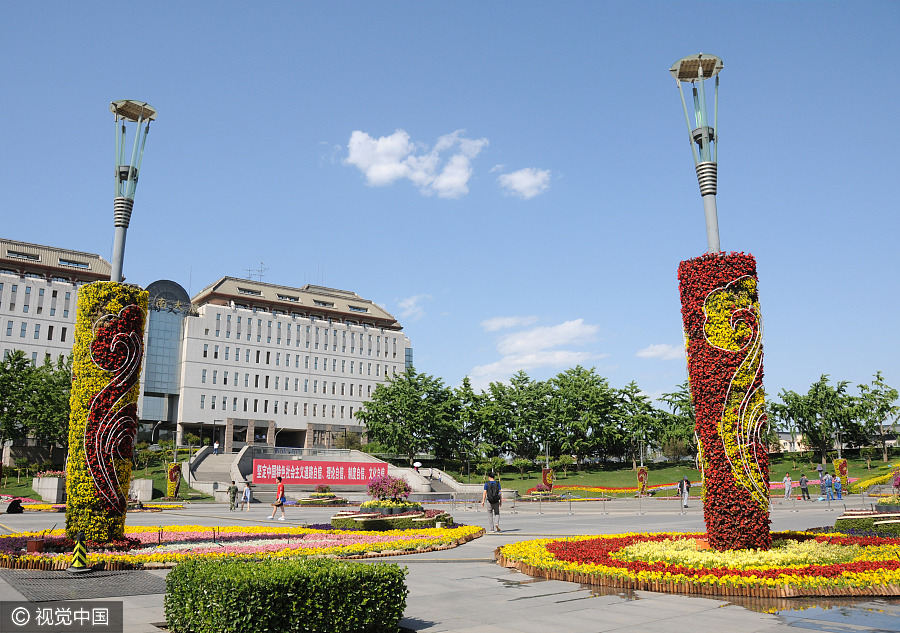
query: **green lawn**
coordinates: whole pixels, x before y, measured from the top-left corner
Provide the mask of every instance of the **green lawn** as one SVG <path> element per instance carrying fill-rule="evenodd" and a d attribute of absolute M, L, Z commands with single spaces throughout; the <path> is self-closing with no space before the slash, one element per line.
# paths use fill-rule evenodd
<path fill-rule="evenodd" d="M 4 475 L 4 479 L 8 483 L 0 488 L 0 494 L 18 497 L 23 497 L 40 500 L 36 492 L 31 488 L 32 480 L 32 476 L 21 477 L 20 483 L 15 482 L 17 477 Z"/>
<path fill-rule="evenodd" d="M 567 475 L 562 472 L 556 473 L 556 486 L 572 485 L 599 486 L 612 488 L 637 486 L 636 472 L 626 465 L 617 464 L 606 467 L 588 467 L 578 471 L 571 467 Z M 804 462 L 780 455 L 770 456 L 770 481 L 781 482 L 786 472 L 790 473 L 793 481 L 797 482 L 803 472 L 811 480 L 817 479 L 815 463 Z M 693 468 L 691 463 L 683 462 L 677 465 L 667 464 L 649 464 L 649 485 L 673 483 L 686 476 L 692 481 L 698 481 L 700 477 L 699 471 Z M 541 472 L 537 470 L 530 470 L 523 479 L 518 472 L 510 468 L 501 473 L 500 480 L 504 488 L 517 490 L 521 493 L 541 483 Z M 871 463 L 871 470 L 867 470 L 865 459 L 848 459 L 849 473 L 852 478 L 867 478 L 889 470 L 890 466 L 878 460 Z M 483 475 L 476 473 L 458 475 L 454 473 L 454 478 L 463 483 L 482 483 L 487 480 Z M 827 464 L 827 468 L 833 475 L 834 469 L 832 464 Z M 589 492 L 579 492 L 579 496 L 591 496 Z M 844 488 L 845 492 L 847 488 L 846 482 Z M 817 487 L 813 486 L 814 493 Z"/>

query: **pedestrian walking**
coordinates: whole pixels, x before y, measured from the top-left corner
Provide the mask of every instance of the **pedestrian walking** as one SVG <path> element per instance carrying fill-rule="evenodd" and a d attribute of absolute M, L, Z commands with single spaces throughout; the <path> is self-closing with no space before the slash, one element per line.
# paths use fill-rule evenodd
<path fill-rule="evenodd" d="M 803 500 L 811 500 L 808 489 L 809 481 L 805 474 L 806 473 L 801 473 L 801 476 L 799 480 L 799 484 Z"/>
<path fill-rule="evenodd" d="M 834 477 L 832 482 L 834 490 L 834 494 L 838 500 L 842 500 L 842 484 L 840 476 L 836 473 Z"/>
<path fill-rule="evenodd" d="M 678 491 L 680 495 L 683 507 L 684 508 L 688 508 L 688 503 L 691 485 L 689 479 L 685 476 L 678 484 Z"/>
<path fill-rule="evenodd" d="M 832 476 L 826 471 L 822 479 L 821 487 L 824 495 L 828 501 L 833 500 L 833 487 Z"/>
<path fill-rule="evenodd" d="M 822 477 L 823 475 L 823 471 L 824 469 L 821 463 L 816 466 L 817 476 L 821 484 Z"/>
<path fill-rule="evenodd" d="M 784 485 L 784 501 L 789 500 L 791 496 L 792 486 L 792 481 L 790 473 L 786 473 L 786 474 L 782 481 Z"/>
<path fill-rule="evenodd" d="M 488 475 L 489 481 L 484 484 L 484 490 L 481 504 L 483 508 L 486 501 L 488 505 L 489 523 L 491 531 L 500 532 L 500 521 L 499 514 L 502 503 L 501 490 L 500 484 L 496 481 L 493 472 Z"/>
<path fill-rule="evenodd" d="M 232 480 L 230 485 L 227 490 L 229 499 L 229 510 L 234 511 L 236 507 L 237 503 L 238 488 L 237 487 L 235 481 Z"/>
<path fill-rule="evenodd" d="M 216 455 L 218 454 L 219 444 L 220 443 L 216 440 L 213 445 L 213 454 Z"/>
<path fill-rule="evenodd" d="M 241 503 L 242 509 L 249 512 L 252 499 L 252 492 L 250 488 L 249 482 L 245 482 L 245 487 L 242 494 L 242 499 Z"/>
<path fill-rule="evenodd" d="M 269 518 L 270 520 L 275 519 L 276 512 L 280 507 L 281 515 L 278 520 L 285 520 L 285 516 L 284 505 L 286 500 L 284 486 L 281 476 L 277 476 L 276 479 L 277 486 L 275 500 L 272 505 L 273 509 L 272 514 Z"/>

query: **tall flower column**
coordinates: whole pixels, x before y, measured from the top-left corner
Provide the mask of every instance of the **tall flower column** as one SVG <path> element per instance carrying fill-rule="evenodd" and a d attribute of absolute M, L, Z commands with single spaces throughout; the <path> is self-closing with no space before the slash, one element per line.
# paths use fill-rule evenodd
<path fill-rule="evenodd" d="M 766 422 L 763 387 L 762 328 L 757 290 L 756 261 L 750 254 L 717 252 L 681 262 L 678 272 L 691 392 L 700 447 L 704 483 L 704 515 L 710 545 L 716 549 L 765 548 L 770 547 L 767 448 L 764 435 Z"/>
<path fill-rule="evenodd" d="M 72 371 L 73 379 L 70 403 L 69 454 L 67 465 L 67 492 L 66 533 L 71 538 L 82 531 L 87 539 L 102 542 L 123 538 L 127 495 L 130 486 L 133 450 L 137 429 L 137 404 L 148 293 L 136 286 L 112 282 L 96 282 L 80 287 L 78 298 Z"/>

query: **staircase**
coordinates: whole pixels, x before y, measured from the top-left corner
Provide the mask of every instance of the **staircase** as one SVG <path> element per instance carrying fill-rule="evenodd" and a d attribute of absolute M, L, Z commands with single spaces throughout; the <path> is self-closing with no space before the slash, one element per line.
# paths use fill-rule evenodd
<path fill-rule="evenodd" d="M 193 472 L 194 479 L 198 482 L 219 482 L 220 486 L 224 484 L 226 488 L 230 483 L 232 479 L 231 472 L 231 466 L 236 455 L 230 454 L 223 454 L 215 455 L 209 454 L 198 464 Z"/>

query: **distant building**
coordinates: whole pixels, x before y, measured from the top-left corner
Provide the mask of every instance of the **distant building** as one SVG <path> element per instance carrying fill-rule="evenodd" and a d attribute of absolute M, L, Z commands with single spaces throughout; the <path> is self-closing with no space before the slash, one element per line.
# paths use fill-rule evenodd
<path fill-rule="evenodd" d="M 186 293 L 173 282 L 155 282 L 149 286 L 151 307 L 141 413 L 142 421 L 170 428 L 175 423 L 179 444 L 187 432 L 201 436 L 206 444 L 218 439 L 225 450 L 234 450 L 249 442 L 296 447 L 332 447 L 346 434 L 365 432 L 354 416 L 378 384 L 403 371 L 411 359 L 410 343 L 396 319 L 380 307 L 352 292 L 312 285 L 296 288 L 225 276 L 202 290 L 188 303 Z M 180 341 L 180 355 L 173 351 Z"/>
<path fill-rule="evenodd" d="M 180 444 L 189 432 L 200 436 L 206 445 L 218 439 L 224 450 L 235 450 L 249 442 L 292 447 L 334 447 L 350 434 L 363 434 L 366 428 L 353 417 L 377 386 L 412 364 L 412 348 L 399 322 L 383 308 L 353 292 L 311 285 L 298 288 L 224 276 L 192 297 L 176 281 L 162 280 L 149 284 L 149 311 L 145 336 L 145 358 L 141 381 L 139 441 L 155 441 L 173 434 Z M 73 349 L 77 291 L 81 284 L 110 278 L 111 264 L 95 254 L 0 239 L 0 349 L 5 356 L 20 348 L 36 364 L 68 355 Z"/>
<path fill-rule="evenodd" d="M 109 280 L 111 264 L 96 254 L 4 239 L 0 239 L 0 345 L 4 358 L 15 350 L 21 350 L 36 364 L 42 364 L 46 358 L 55 363 L 60 356 L 67 356 L 73 348 L 77 290 L 80 285 L 99 280 Z"/>

